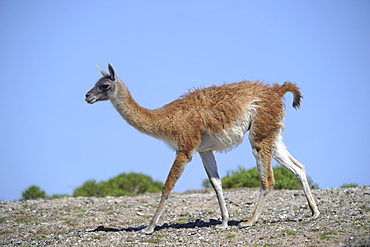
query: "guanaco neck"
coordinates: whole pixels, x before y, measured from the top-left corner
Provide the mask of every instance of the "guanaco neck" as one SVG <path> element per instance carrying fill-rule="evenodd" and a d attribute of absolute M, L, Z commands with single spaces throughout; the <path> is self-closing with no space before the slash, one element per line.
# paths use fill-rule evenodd
<path fill-rule="evenodd" d="M 155 116 L 154 111 L 144 108 L 137 104 L 124 84 L 119 80 L 116 84 L 117 89 L 115 97 L 111 99 L 111 102 L 115 108 L 125 120 L 129 124 L 141 132 L 149 135 L 154 136 L 155 134 L 154 129 L 150 127 L 153 126 L 153 121 L 155 120 Z"/>

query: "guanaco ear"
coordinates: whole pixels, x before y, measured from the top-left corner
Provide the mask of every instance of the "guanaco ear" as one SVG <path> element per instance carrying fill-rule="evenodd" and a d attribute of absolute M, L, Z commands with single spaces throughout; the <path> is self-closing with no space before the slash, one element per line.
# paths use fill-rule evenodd
<path fill-rule="evenodd" d="M 111 79 L 115 82 L 117 81 L 116 74 L 114 69 L 111 63 L 108 63 L 108 67 L 110 74 Z"/>
<path fill-rule="evenodd" d="M 110 75 L 103 70 L 97 65 L 96 64 L 97 67 L 104 77 L 110 77 Z"/>

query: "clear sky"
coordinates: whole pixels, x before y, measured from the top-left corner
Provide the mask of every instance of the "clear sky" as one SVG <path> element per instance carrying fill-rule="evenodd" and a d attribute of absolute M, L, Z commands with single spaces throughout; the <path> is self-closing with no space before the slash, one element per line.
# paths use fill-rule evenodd
<path fill-rule="evenodd" d="M 344 183 L 354 182 L 362 185 L 370 183 L 370 96 L 370 0 L 306 1 L 141 1 L 71 1 L 35 1 L 1 0 L 0 5 L 0 86 L 0 200 L 20 200 L 22 191 L 32 185 L 38 185 L 49 194 L 70 194 L 89 179 L 106 180 L 124 172 L 142 172 L 163 183 L 176 155 L 160 141 L 144 135 L 125 123 L 108 101 L 90 105 L 84 101 L 85 94 L 101 76 L 95 64 L 106 70 L 108 61 L 113 64 L 119 77 L 123 80 L 139 104 L 150 109 L 158 108 L 176 99 L 191 88 L 214 85 L 243 80 L 263 80 L 267 83 L 292 81 L 300 87 L 304 98 L 298 112 L 291 107 L 292 96 L 287 94 L 284 140 L 291 153 L 306 166 L 308 175 L 323 188 L 338 187 Z M 249 169 L 256 165 L 247 139 L 243 144 L 229 153 L 216 155 L 221 176 L 241 165 Z M 198 155 L 196 155 L 175 187 L 176 193 L 199 188 L 206 175 Z"/>

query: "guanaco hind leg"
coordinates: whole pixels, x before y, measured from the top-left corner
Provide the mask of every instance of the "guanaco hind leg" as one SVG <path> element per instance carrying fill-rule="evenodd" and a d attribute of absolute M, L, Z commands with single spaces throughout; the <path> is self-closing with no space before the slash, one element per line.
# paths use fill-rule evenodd
<path fill-rule="evenodd" d="M 289 153 L 281 139 L 280 135 L 275 143 L 273 156 L 276 161 L 283 167 L 295 175 L 295 176 L 299 181 L 303 190 L 307 200 L 312 213 L 312 219 L 317 219 L 320 214 L 315 202 L 308 183 L 305 168 L 300 162 L 293 158 L 293 156 Z"/>
<path fill-rule="evenodd" d="M 317 207 L 309 187 L 304 166 L 294 158 L 288 151 L 282 141 L 281 135 L 279 134 L 274 144 L 272 152 L 272 157 L 283 167 L 294 174 L 299 181 L 306 197 L 310 208 L 312 213 L 312 219 L 315 219 L 319 217 L 320 213 Z M 246 222 L 241 222 L 238 227 L 245 227 L 252 226 L 258 219 L 261 213 L 267 197 L 274 184 L 274 180 L 273 173 L 271 165 L 271 157 L 269 158 L 268 151 L 264 153 L 264 151 L 257 148 L 253 148 L 253 153 L 255 157 L 257 162 L 257 166 L 259 173 L 261 181 L 261 189 L 259 199 L 256 207 L 253 213 L 251 218 Z"/>
<path fill-rule="evenodd" d="M 260 193 L 258 201 L 254 211 L 250 219 L 246 222 L 241 222 L 238 227 L 248 227 L 253 225 L 258 219 L 261 213 L 266 201 L 267 196 L 273 187 L 275 182 L 274 179 L 273 172 L 271 164 L 271 155 L 269 151 L 262 148 L 257 147 L 253 147 L 252 151 L 256 159 L 258 172 L 259 172 L 260 180 L 261 184 L 260 189 Z"/>

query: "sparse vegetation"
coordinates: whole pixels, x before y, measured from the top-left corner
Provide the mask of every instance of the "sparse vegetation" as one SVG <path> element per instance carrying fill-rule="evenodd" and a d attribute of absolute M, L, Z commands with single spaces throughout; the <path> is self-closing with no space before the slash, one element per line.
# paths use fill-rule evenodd
<path fill-rule="evenodd" d="M 222 182 L 223 188 L 257 187 L 261 186 L 260 185 L 260 180 L 257 168 L 253 168 L 248 170 L 241 166 L 240 166 L 235 170 L 228 171 L 226 176 L 222 178 Z M 301 189 L 298 179 L 291 173 L 282 167 L 280 166 L 276 166 L 272 169 L 274 170 L 275 184 L 274 189 Z M 313 181 L 309 176 L 308 178 L 308 182 L 311 189 L 319 189 L 319 185 Z M 210 187 L 209 179 L 205 179 L 202 183 L 203 187 L 206 188 Z"/>
<path fill-rule="evenodd" d="M 97 182 L 94 180 L 88 180 L 81 186 L 76 189 L 73 194 L 74 197 L 82 196 L 85 197 L 94 197 L 117 196 L 126 196 L 124 195 L 132 196 L 143 193 L 150 192 L 148 193 L 157 192 L 161 192 L 163 185 L 161 182 L 155 181 L 149 176 L 143 174 L 133 173 L 123 173 L 107 181 Z M 45 199 L 56 199 L 70 196 L 67 194 L 54 194 L 51 196 L 47 196 L 46 192 L 36 185 L 32 185 L 26 189 L 22 193 L 22 200 L 29 200 L 42 198 Z"/>
<path fill-rule="evenodd" d="M 320 240 L 329 239 L 332 237 L 325 235 L 321 235 L 320 238 Z"/>
<path fill-rule="evenodd" d="M 353 246 L 368 246 L 370 229 L 369 186 L 362 186 L 351 189 L 336 189 L 316 190 L 315 194 L 320 202 L 321 217 L 314 221 L 310 221 L 308 206 L 302 207 L 303 198 L 295 198 L 296 192 L 287 190 L 271 192 L 267 206 L 261 219 L 252 227 L 245 231 L 237 227 L 238 222 L 249 220 L 251 213 L 249 202 L 258 200 L 258 191 L 253 189 L 225 191 L 225 197 L 229 199 L 227 206 L 231 211 L 228 229 L 216 229 L 217 224 L 221 223 L 218 219 L 220 213 L 217 209 L 217 199 L 208 193 L 198 193 L 182 195 L 174 195 L 171 199 L 170 209 L 165 214 L 165 222 L 157 228 L 153 235 L 144 235 L 139 231 L 148 224 L 152 218 L 152 213 L 159 196 L 155 194 L 145 194 L 134 197 L 114 198 L 64 198 L 49 200 L 0 202 L 0 245 L 9 246 L 71 246 L 76 244 L 94 246 L 140 246 L 145 245 L 166 246 L 171 244 L 188 246 L 192 245 L 197 246 L 229 246 L 245 243 L 249 246 L 286 246 L 301 243 L 308 246 L 341 246 L 345 243 L 349 243 Z M 246 233 L 251 237 L 245 242 Z M 299 214 L 293 211 L 304 212 Z"/>
<path fill-rule="evenodd" d="M 370 207 L 366 205 L 362 205 L 359 207 L 361 210 L 370 211 Z"/>
<path fill-rule="evenodd" d="M 69 195 L 67 194 L 54 194 L 49 197 L 47 198 L 52 199 L 56 199 L 65 197 L 69 197 Z"/>
<path fill-rule="evenodd" d="M 341 185 L 340 188 L 352 188 L 360 186 L 356 183 L 345 183 Z"/>
<path fill-rule="evenodd" d="M 22 199 L 24 200 L 37 199 L 42 198 L 46 198 L 46 192 L 44 191 L 39 187 L 35 185 L 33 185 L 29 187 L 22 192 Z"/>
<path fill-rule="evenodd" d="M 160 192 L 163 186 L 161 182 L 154 181 L 151 177 L 143 174 L 133 173 L 123 173 L 107 181 L 103 181 L 99 183 L 94 180 L 90 180 L 86 182 L 80 187 L 75 190 L 73 194 L 74 197 L 83 196 L 88 197 L 92 196 L 96 197 L 115 196 L 132 196 L 143 193 L 150 192 Z"/>

